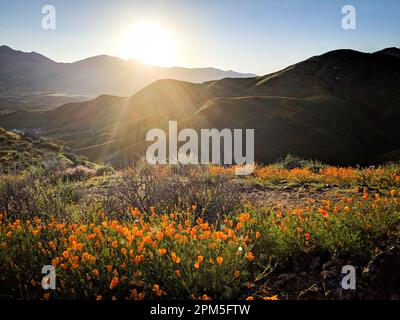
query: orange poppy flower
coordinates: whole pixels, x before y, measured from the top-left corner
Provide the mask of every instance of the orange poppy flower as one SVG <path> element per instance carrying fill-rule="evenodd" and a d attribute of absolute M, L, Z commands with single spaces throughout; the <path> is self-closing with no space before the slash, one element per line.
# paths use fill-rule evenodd
<path fill-rule="evenodd" d="M 112 277 L 114 278 L 112 279 L 109 287 L 111 290 L 116 286 L 118 285 L 119 281 L 120 280 L 116 277 Z"/>
<path fill-rule="evenodd" d="M 247 260 L 251 261 L 250 262 L 254 260 L 255 258 L 254 254 L 252 252 L 248 252 L 248 254 L 246 256 Z"/>

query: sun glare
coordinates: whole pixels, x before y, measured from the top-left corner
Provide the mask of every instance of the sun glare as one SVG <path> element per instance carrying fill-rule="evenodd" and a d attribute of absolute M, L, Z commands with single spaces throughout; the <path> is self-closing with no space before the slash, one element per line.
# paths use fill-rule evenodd
<path fill-rule="evenodd" d="M 175 40 L 172 33 L 167 28 L 156 22 L 151 22 L 143 22 L 137 23 L 131 26 L 122 38 L 121 43 L 120 55 L 127 59 L 136 59 L 146 64 L 164 66 L 170 66 L 173 62 L 175 54 L 176 46 Z"/>

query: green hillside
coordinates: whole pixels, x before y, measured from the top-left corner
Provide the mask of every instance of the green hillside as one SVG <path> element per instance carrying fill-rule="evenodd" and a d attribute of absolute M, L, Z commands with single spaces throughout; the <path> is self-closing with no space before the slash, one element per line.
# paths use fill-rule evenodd
<path fill-rule="evenodd" d="M 0 128 L 0 172 L 6 173 L 11 172 L 17 172 L 29 169 L 57 167 L 61 168 L 80 164 L 91 165 L 84 157 L 78 157 L 67 152 L 63 146 L 44 138 L 34 138 L 22 134 L 9 131 Z"/>

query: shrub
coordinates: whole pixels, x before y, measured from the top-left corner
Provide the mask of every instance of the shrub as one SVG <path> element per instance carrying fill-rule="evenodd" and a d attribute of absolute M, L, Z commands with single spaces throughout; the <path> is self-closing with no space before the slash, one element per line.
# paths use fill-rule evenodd
<path fill-rule="evenodd" d="M 85 180 L 96 175 L 96 170 L 80 165 L 78 165 L 78 166 L 70 168 L 65 169 L 64 171 L 60 173 L 60 178 L 61 176 L 63 180 L 76 181 L 80 181 Z"/>
<path fill-rule="evenodd" d="M 184 209 L 194 205 L 198 214 L 202 213 L 207 219 L 215 219 L 217 214 L 221 214 L 233 210 L 240 203 L 239 190 L 237 184 L 233 181 L 232 177 L 222 174 L 211 174 L 206 166 L 169 166 L 165 165 L 153 166 L 142 163 L 136 167 L 128 169 L 122 172 L 119 177 L 116 184 L 108 194 L 107 203 L 115 203 L 110 197 L 117 198 L 122 210 L 128 207 L 137 208 L 145 212 L 150 212 L 151 207 L 155 207 L 159 211 L 179 209 Z"/>

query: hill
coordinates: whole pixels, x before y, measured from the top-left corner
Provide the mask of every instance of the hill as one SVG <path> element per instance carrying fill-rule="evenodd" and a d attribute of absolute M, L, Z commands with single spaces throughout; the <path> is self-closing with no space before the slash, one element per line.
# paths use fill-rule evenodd
<path fill-rule="evenodd" d="M 109 94 L 125 96 L 130 95 L 159 79 L 167 78 L 195 82 L 201 82 L 228 77 L 251 77 L 255 74 L 244 74 L 231 71 L 225 71 L 213 68 L 184 68 L 176 67 L 168 68 L 146 65 L 134 60 L 125 60 L 105 55 L 96 56 L 72 63 L 58 63 L 36 52 L 24 52 L 15 50 L 3 45 L 0 49 L 0 96 L 23 95 L 47 92 L 90 95 Z"/>
<path fill-rule="evenodd" d="M 255 159 L 260 162 L 272 162 L 290 153 L 301 157 L 318 159 L 327 163 L 344 165 L 371 164 L 385 160 L 398 160 L 400 145 L 400 59 L 392 54 L 397 50 L 391 49 L 371 54 L 348 50 L 337 50 L 303 61 L 278 72 L 260 77 L 240 79 L 228 78 L 201 83 L 192 83 L 174 80 L 160 80 L 155 82 L 128 98 L 103 95 L 91 101 L 67 104 L 49 112 L 17 112 L 0 117 L 0 125 L 10 128 L 42 128 L 47 136 L 63 140 L 74 150 L 96 160 L 106 158 L 114 163 L 122 163 L 143 152 L 148 144 L 144 141 L 147 130 L 154 128 L 166 128 L 169 120 L 178 120 L 180 127 L 207 128 L 255 128 Z"/>

